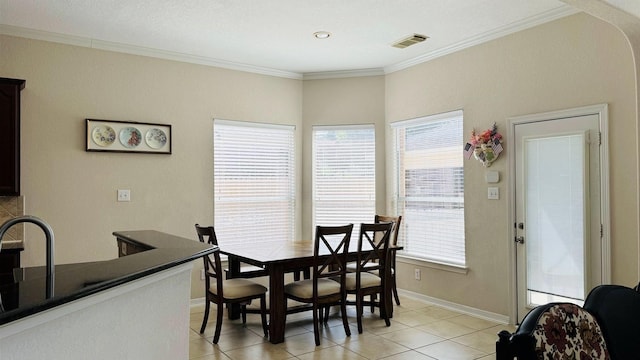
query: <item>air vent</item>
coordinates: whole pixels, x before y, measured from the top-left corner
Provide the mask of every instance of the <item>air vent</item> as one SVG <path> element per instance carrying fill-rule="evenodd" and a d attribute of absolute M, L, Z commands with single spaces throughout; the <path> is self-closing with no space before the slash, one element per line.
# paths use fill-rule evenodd
<path fill-rule="evenodd" d="M 399 41 L 393 44 L 392 46 L 398 48 L 405 48 L 412 45 L 425 41 L 428 37 L 424 35 L 417 34 L 413 34 L 413 35 Z"/>

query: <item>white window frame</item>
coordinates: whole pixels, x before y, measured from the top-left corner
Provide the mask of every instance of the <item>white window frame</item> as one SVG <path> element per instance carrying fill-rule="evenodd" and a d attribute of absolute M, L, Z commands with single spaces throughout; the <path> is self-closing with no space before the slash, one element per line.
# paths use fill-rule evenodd
<path fill-rule="evenodd" d="M 371 124 L 357 125 L 313 126 L 312 133 L 313 150 L 312 161 L 313 205 L 312 223 L 314 230 L 317 225 L 326 226 L 339 226 L 354 223 L 352 238 L 358 238 L 360 223 L 373 223 L 376 207 L 375 180 L 375 126 Z M 351 143 L 347 142 L 332 144 L 319 143 L 317 137 L 321 132 L 334 131 L 338 132 L 359 131 L 371 131 L 370 139 L 366 139 L 364 143 Z M 334 166 L 332 176 L 323 176 L 319 171 L 321 167 Z M 334 156 L 326 162 L 322 162 L 322 153 Z M 369 180 L 361 183 L 353 177 L 365 177 Z M 355 160 L 353 164 L 349 164 L 344 161 Z M 323 150 L 323 145 L 333 145 Z M 342 160 L 340 164 L 334 160 Z M 353 171 L 350 175 L 349 170 Z"/>
<path fill-rule="evenodd" d="M 392 130 L 394 186 L 393 205 L 396 215 L 402 215 L 403 219 L 398 241 L 404 248 L 398 256 L 453 268 L 466 269 L 466 248 L 464 214 L 464 158 L 462 148 L 463 142 L 463 110 L 444 113 L 391 123 Z M 421 147 L 416 150 L 413 159 L 401 156 L 405 153 L 400 145 L 409 143 L 404 141 L 399 141 L 399 137 L 406 129 L 417 130 L 438 124 L 444 124 L 451 121 L 457 126 L 456 133 L 440 147 Z M 442 182 L 430 187 L 431 181 L 420 183 L 420 193 L 406 194 L 406 176 L 411 175 L 407 173 L 408 167 L 413 167 L 415 177 L 419 178 L 417 171 L 422 170 L 423 177 L 431 174 L 441 177 Z M 400 173 L 400 161 L 414 160 L 405 165 L 405 174 Z M 406 203 L 413 202 L 415 210 L 407 212 Z M 436 137 L 430 139 L 424 144 L 432 144 L 442 138 Z M 443 192 L 438 192 L 439 187 Z M 416 182 L 421 180 L 414 178 Z"/>
<path fill-rule="evenodd" d="M 295 126 L 214 119 L 213 133 L 214 149 L 214 224 L 219 242 L 238 244 L 253 244 L 285 239 L 290 241 L 294 241 L 295 229 L 296 184 L 295 173 Z M 221 140 L 220 136 L 226 136 L 227 142 Z M 251 205 L 243 208 L 242 203 Z"/>

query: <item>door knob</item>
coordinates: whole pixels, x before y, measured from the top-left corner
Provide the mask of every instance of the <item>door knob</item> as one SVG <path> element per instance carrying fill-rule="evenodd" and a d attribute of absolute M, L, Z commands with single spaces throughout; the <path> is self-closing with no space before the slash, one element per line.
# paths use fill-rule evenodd
<path fill-rule="evenodd" d="M 518 236 L 515 238 L 515 242 L 517 243 L 524 244 L 524 236 Z"/>

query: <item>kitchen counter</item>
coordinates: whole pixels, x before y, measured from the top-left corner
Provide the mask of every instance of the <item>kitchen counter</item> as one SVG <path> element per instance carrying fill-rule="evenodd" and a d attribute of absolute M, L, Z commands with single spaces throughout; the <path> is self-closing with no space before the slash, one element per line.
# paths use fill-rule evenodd
<path fill-rule="evenodd" d="M 216 247 L 203 244 L 195 240 L 180 237 L 152 230 L 142 230 L 140 231 L 124 231 L 112 233 L 118 238 L 137 244 L 146 250 L 131 255 L 104 261 L 56 265 L 54 270 L 53 289 L 53 297 L 46 298 L 47 277 L 44 266 L 14 270 L 15 282 L 0 284 L 0 290 L 4 311 L 0 310 L 0 328 L 4 325 L 57 307 L 116 287 L 200 258 L 204 255 L 217 251 Z"/>

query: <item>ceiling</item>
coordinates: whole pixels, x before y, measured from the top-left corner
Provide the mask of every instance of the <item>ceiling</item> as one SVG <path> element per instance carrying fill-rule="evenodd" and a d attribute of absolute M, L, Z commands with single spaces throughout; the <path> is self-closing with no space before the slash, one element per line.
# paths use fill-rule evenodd
<path fill-rule="evenodd" d="M 320 1 L 300 0 L 106 0 L 95 1 L 78 0 L 0 0 L 0 33 L 164 58 L 295 78 L 310 78 L 331 74 L 388 73 L 520 30 L 575 13 L 575 9 L 558 0 L 327 0 Z M 392 44 L 415 33 L 429 36 L 427 40 L 404 49 L 393 48 Z M 638 7 L 638 0 L 609 0 L 620 6 Z M 329 39 L 315 39 L 313 33 L 317 31 L 331 32 Z"/>

